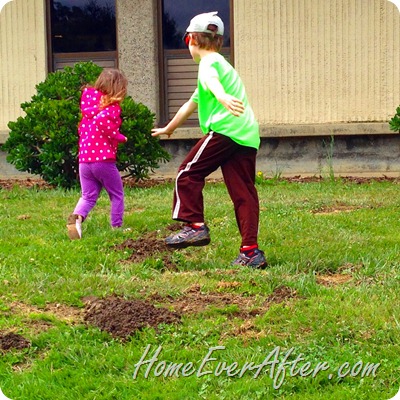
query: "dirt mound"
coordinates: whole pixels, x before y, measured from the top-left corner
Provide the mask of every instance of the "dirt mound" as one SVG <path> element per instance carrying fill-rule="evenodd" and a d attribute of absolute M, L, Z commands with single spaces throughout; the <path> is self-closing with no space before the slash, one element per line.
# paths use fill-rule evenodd
<path fill-rule="evenodd" d="M 152 327 L 156 328 L 161 324 L 179 324 L 181 320 L 181 315 L 201 313 L 209 309 L 222 309 L 234 307 L 231 311 L 227 310 L 228 314 L 243 318 L 252 318 L 266 312 L 272 304 L 278 304 L 298 297 L 296 291 L 285 286 L 277 287 L 261 306 L 254 307 L 254 299 L 239 294 L 225 293 L 215 293 L 203 294 L 199 285 L 194 285 L 188 289 L 184 295 L 175 299 L 169 296 L 165 298 L 155 295 L 148 301 L 136 300 L 128 300 L 118 297 L 112 297 L 101 299 L 94 298 L 87 299 L 84 314 L 84 321 L 89 324 L 109 333 L 114 337 L 125 340 L 136 331 L 146 327 Z M 156 307 L 150 301 L 156 301 L 168 307 Z M 171 308 L 178 311 L 172 312 L 167 308 Z"/>
<path fill-rule="evenodd" d="M 141 263 L 151 258 L 156 258 L 161 259 L 165 269 L 173 271 L 177 270 L 177 268 L 172 257 L 174 250 L 165 245 L 164 239 L 158 239 L 158 232 L 150 232 L 145 235 L 137 239 L 133 239 L 129 238 L 122 243 L 113 247 L 113 249 L 126 251 L 128 250 L 132 252 L 130 256 L 124 262 Z M 175 231 L 181 228 L 182 224 L 176 223 L 166 227 L 167 231 Z"/>
<path fill-rule="evenodd" d="M 114 337 L 126 339 L 136 331 L 146 327 L 153 327 L 157 328 L 160 324 L 173 324 L 180 323 L 180 314 L 172 312 L 164 308 L 159 308 L 145 301 L 137 300 L 127 300 L 117 297 L 111 297 L 103 299 L 93 300 L 87 303 L 84 313 L 84 320 L 88 323 L 108 332 Z"/>
<path fill-rule="evenodd" d="M 83 310 L 76 307 L 70 307 L 59 304 L 54 305 L 48 304 L 44 310 L 18 302 L 13 304 L 12 309 L 14 314 L 27 316 L 33 312 L 53 315 L 58 319 L 73 325 L 83 323 L 96 327 L 123 341 L 127 340 L 133 333 L 146 327 L 153 327 L 157 329 L 161 324 L 180 324 L 182 315 L 191 315 L 212 312 L 222 313 L 229 318 L 240 318 L 244 320 L 241 330 L 236 335 L 242 332 L 248 336 L 255 335 L 257 338 L 260 334 L 254 326 L 253 322 L 254 318 L 265 313 L 273 304 L 286 303 L 299 298 L 295 290 L 285 286 L 279 286 L 260 303 L 255 297 L 237 293 L 223 292 L 203 293 L 200 284 L 194 284 L 189 287 L 178 297 L 164 296 L 153 294 L 146 300 L 126 300 L 121 297 L 113 296 L 101 299 L 92 295 L 81 300 L 86 304 Z M 9 332 L 0 335 L 0 353 L 12 349 L 23 349 L 31 346 L 30 341 L 15 333 Z M 234 281 L 230 282 L 222 281 L 217 286 L 219 290 L 230 290 L 240 287 L 240 282 Z M 52 324 L 48 323 L 39 325 L 30 323 L 29 327 L 34 328 L 36 333 L 47 330 Z M 227 337 L 232 333 L 226 332 Z"/>
<path fill-rule="evenodd" d="M 20 349 L 29 348 L 31 345 L 30 341 L 23 337 L 23 336 L 11 332 L 1 335 L 0 336 L 0 350 L 7 351 L 7 350 L 16 349 Z"/>

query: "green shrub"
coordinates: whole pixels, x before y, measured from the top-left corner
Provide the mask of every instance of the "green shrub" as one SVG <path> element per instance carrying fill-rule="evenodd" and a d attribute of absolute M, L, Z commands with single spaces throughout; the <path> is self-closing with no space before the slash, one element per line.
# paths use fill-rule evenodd
<path fill-rule="evenodd" d="M 396 109 L 396 112 L 395 116 L 391 119 L 389 123 L 390 127 L 391 130 L 396 131 L 400 133 L 400 106 Z"/>
<path fill-rule="evenodd" d="M 49 74 L 45 81 L 36 86 L 37 94 L 32 97 L 31 101 L 21 104 L 21 109 L 25 112 L 25 116 L 19 118 L 14 122 L 9 122 L 10 136 L 2 148 L 8 152 L 7 161 L 11 163 L 19 170 L 41 176 L 46 182 L 61 187 L 68 188 L 78 185 L 78 139 L 77 128 L 80 118 L 80 112 L 79 105 L 82 86 L 93 83 L 103 69 L 91 62 L 83 62 L 56 72 Z M 161 147 L 158 139 L 151 136 L 151 129 L 154 123 L 154 114 L 142 103 L 137 103 L 128 95 L 121 105 L 122 109 L 122 123 L 121 132 L 128 137 L 128 142 L 120 146 L 118 152 L 117 166 L 119 170 L 125 172 L 123 177 L 132 177 L 139 180 L 148 177 L 149 172 L 159 167 L 159 162 L 164 162 L 170 159 L 170 155 Z"/>

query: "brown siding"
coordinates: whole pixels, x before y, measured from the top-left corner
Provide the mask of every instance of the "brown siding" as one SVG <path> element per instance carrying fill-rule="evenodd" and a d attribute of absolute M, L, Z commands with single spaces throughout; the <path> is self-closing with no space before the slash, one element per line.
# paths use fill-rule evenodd
<path fill-rule="evenodd" d="M 187 101 L 195 90 L 197 83 L 197 77 L 198 65 L 194 63 L 190 56 L 185 58 L 166 58 L 166 87 L 167 109 L 167 118 L 171 119 L 175 114 L 183 103 Z M 190 117 L 189 121 L 197 121 L 197 112 Z"/>

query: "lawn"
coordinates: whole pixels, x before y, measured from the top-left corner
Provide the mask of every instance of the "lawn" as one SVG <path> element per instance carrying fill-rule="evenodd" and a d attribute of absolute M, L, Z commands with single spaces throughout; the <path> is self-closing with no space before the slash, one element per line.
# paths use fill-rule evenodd
<path fill-rule="evenodd" d="M 12 400 L 60 399 L 64 400 L 201 399 L 319 399 L 384 400 L 392 398 L 400 388 L 400 271 L 400 186 L 397 180 L 358 181 L 341 179 L 324 179 L 312 181 L 291 181 L 259 177 L 257 185 L 261 206 L 259 243 L 270 264 L 264 271 L 233 267 L 229 264 L 237 255 L 240 242 L 232 208 L 225 186 L 218 182 L 208 182 L 204 192 L 206 218 L 211 231 L 212 243 L 207 247 L 168 251 L 161 240 L 178 226 L 171 219 L 172 183 L 163 183 L 150 187 L 126 187 L 125 229 L 113 230 L 109 227 L 109 201 L 104 193 L 84 225 L 82 241 L 69 241 L 64 223 L 79 197 L 78 190 L 65 191 L 38 186 L 26 187 L 15 185 L 0 190 L 0 389 Z"/>

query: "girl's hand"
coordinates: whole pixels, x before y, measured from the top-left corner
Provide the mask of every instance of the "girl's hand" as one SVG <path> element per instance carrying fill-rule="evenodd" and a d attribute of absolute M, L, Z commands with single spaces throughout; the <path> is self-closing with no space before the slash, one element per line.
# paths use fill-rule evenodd
<path fill-rule="evenodd" d="M 165 127 L 161 128 L 156 128 L 152 129 L 152 136 L 154 137 L 165 134 L 166 136 L 167 134 L 169 138 L 173 133 L 174 132 L 166 128 L 168 127 Z"/>

